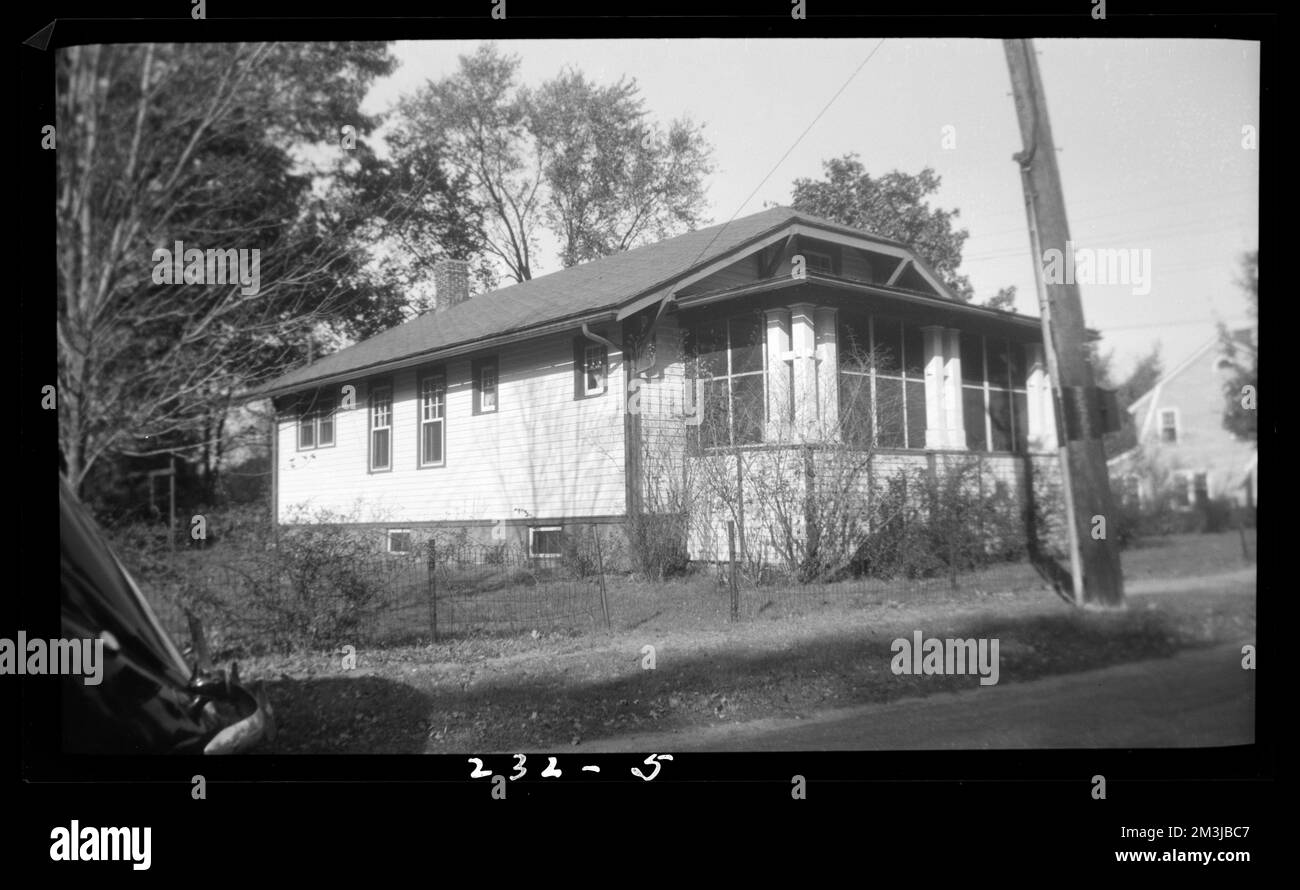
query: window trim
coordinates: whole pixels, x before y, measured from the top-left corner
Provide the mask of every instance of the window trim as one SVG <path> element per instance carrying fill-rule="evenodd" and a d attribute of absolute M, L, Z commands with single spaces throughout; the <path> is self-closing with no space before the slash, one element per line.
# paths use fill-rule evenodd
<path fill-rule="evenodd" d="M 386 552 L 390 554 L 404 555 L 414 553 L 416 550 L 414 539 L 409 537 L 413 534 L 411 528 L 388 528 L 386 531 Z M 393 536 L 396 534 L 403 534 L 408 535 L 409 548 L 404 550 L 396 550 L 393 546 Z"/>
<path fill-rule="evenodd" d="M 371 382 L 368 387 L 367 410 L 367 472 L 371 474 L 392 472 L 395 447 L 394 427 L 396 402 L 394 387 L 391 378 L 384 379 Z M 374 433 L 385 428 L 388 432 L 388 458 L 386 466 L 377 468 L 374 463 Z M 379 393 L 387 391 L 388 409 L 388 423 L 386 427 L 375 427 L 375 409 Z"/>
<path fill-rule="evenodd" d="M 1008 386 L 995 385 L 990 381 L 989 366 L 989 336 L 968 331 L 960 331 L 959 342 L 962 336 L 978 337 L 980 341 L 981 363 L 981 385 L 968 384 L 964 380 L 966 369 L 963 361 L 963 379 L 960 386 L 963 393 L 968 389 L 981 392 L 983 400 L 982 418 L 984 423 L 984 449 L 971 448 L 968 442 L 965 449 L 969 452 L 1002 455 L 1030 454 L 1028 427 L 1028 414 L 1024 419 L 1026 426 L 1024 433 L 1026 447 L 1024 451 L 1019 450 L 1018 441 L 1021 437 L 1016 415 L 1016 395 L 1023 395 L 1028 399 L 1028 354 L 1021 354 L 1021 369 L 1025 376 L 1025 385 L 1019 386 L 1008 368 Z M 1007 450 L 994 449 L 991 414 L 989 409 L 993 390 L 1009 396 L 1009 415 L 1011 426 L 1011 448 Z M 1010 349 L 1026 349 L 1026 343 L 1008 336 L 999 336 L 991 339 L 1006 343 Z M 966 415 L 963 400 L 963 426 L 970 431 L 972 419 Z"/>
<path fill-rule="evenodd" d="M 473 396 L 472 401 L 472 412 L 474 416 L 495 414 L 499 412 L 501 399 L 501 379 L 499 357 L 495 355 L 480 358 L 471 361 L 471 380 Z M 495 398 L 493 407 L 484 409 L 482 402 L 483 390 L 482 386 L 483 372 L 489 368 L 493 370 L 494 376 L 493 394 Z"/>
<path fill-rule="evenodd" d="M 699 383 L 700 379 L 698 363 L 698 331 L 713 325 L 721 325 L 725 333 L 726 372 L 721 377 L 711 376 L 706 379 L 715 384 L 721 381 L 725 383 L 728 442 L 702 446 L 709 450 L 718 450 L 751 447 L 768 444 L 768 428 L 771 422 L 768 403 L 769 395 L 769 373 L 771 364 L 766 335 L 766 315 L 760 312 L 742 311 L 719 316 L 711 316 L 689 326 L 693 349 L 697 353 L 688 357 L 689 372 L 686 376 L 687 385 Z M 736 438 L 733 381 L 743 377 L 759 377 L 762 382 L 762 415 L 759 441 L 750 443 L 737 443 Z M 759 335 L 758 346 L 761 352 L 762 366 L 758 370 L 733 372 L 733 348 L 731 334 L 731 324 L 734 319 L 756 318 Z M 695 435 L 701 435 L 702 427 L 696 424 L 693 428 Z M 696 412 L 704 412 L 703 403 L 696 405 Z M 792 401 L 795 396 L 790 386 Z"/>
<path fill-rule="evenodd" d="M 609 391 L 610 381 L 610 366 L 609 349 L 605 344 L 591 340 L 584 336 L 576 336 L 573 342 L 574 376 L 574 401 L 600 397 Z M 589 389 L 587 385 L 587 370 L 588 350 L 598 350 L 601 357 L 601 386 L 596 389 Z"/>
<path fill-rule="evenodd" d="M 416 417 L 417 447 L 416 451 L 417 469 L 445 468 L 447 463 L 448 380 L 445 366 L 440 365 L 423 369 L 416 374 Z M 442 385 L 442 408 L 440 417 L 434 420 L 427 420 L 424 415 L 424 383 L 429 380 L 440 380 Z M 434 462 L 426 462 L 424 451 L 424 433 L 426 424 L 439 423 L 441 443 L 441 460 Z"/>
<path fill-rule="evenodd" d="M 603 394 L 607 389 L 608 379 L 607 366 L 608 360 L 606 347 L 597 343 L 589 343 L 584 346 L 582 372 L 584 388 L 584 395 L 590 396 Z M 591 370 L 591 363 L 593 350 L 598 360 L 599 376 L 599 385 L 593 389 L 589 383 L 589 377 Z"/>
<path fill-rule="evenodd" d="M 553 553 L 540 553 L 536 552 L 535 536 L 537 532 L 552 532 L 563 533 L 563 526 L 559 525 L 547 526 L 534 526 L 530 525 L 528 539 L 528 553 L 530 558 L 541 559 L 558 559 L 562 557 L 563 548 L 561 543 L 560 551 Z"/>
<path fill-rule="evenodd" d="M 915 452 L 928 450 L 924 441 L 917 445 L 910 445 L 910 400 L 907 394 L 908 384 L 925 384 L 924 367 L 924 339 L 922 339 L 922 372 L 918 375 L 908 371 L 905 327 L 914 323 L 904 318 L 884 313 L 866 312 L 868 337 L 867 354 L 874 357 L 877 346 L 876 322 L 878 318 L 898 324 L 899 353 L 896 357 L 898 369 L 896 373 L 880 371 L 874 361 L 866 371 L 845 370 L 842 359 L 843 352 L 837 349 L 837 376 L 846 374 L 869 378 L 870 403 L 871 448 L 893 451 Z M 879 385 L 877 381 L 881 378 L 901 383 L 903 446 L 880 445 Z M 837 347 L 840 327 L 836 327 Z"/>
<path fill-rule="evenodd" d="M 1157 413 L 1159 445 L 1178 445 L 1182 442 L 1181 427 L 1181 416 L 1178 407 L 1160 407 Z M 1172 440 L 1166 439 L 1164 435 L 1166 428 L 1164 418 L 1166 414 L 1172 414 L 1174 435 Z"/>
<path fill-rule="evenodd" d="M 310 403 L 311 407 L 296 412 L 294 416 L 295 450 L 299 452 L 304 452 L 335 447 L 338 438 L 337 427 L 338 406 L 322 399 L 315 399 Z M 328 416 L 333 419 L 333 430 L 331 443 L 322 445 L 320 433 L 322 419 Z M 303 421 L 310 419 L 313 438 L 313 444 L 309 446 L 302 446 L 302 437 Z"/>

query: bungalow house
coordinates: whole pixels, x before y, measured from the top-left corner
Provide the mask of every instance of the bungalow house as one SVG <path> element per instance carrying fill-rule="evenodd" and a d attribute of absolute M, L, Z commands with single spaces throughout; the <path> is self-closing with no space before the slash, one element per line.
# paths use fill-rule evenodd
<path fill-rule="evenodd" d="M 1137 430 L 1137 445 L 1109 460 L 1111 473 L 1125 497 L 1147 507 L 1161 498 L 1168 498 L 1176 509 L 1190 510 L 1211 500 L 1226 499 L 1246 508 L 1258 505 L 1256 444 L 1238 438 L 1224 427 L 1224 385 L 1234 372 L 1233 363 L 1224 355 L 1217 335 L 1192 352 L 1129 407 Z"/>
<path fill-rule="evenodd" d="M 670 452 L 707 427 L 706 450 L 772 449 L 834 437 L 838 415 L 850 407 L 863 413 L 874 459 L 897 466 L 933 466 L 936 456 L 978 453 L 999 486 L 1020 486 L 1027 454 L 1053 455 L 1056 436 L 1038 318 L 960 302 L 907 245 L 786 208 L 777 207 L 470 298 L 463 263 L 438 268 L 438 309 L 286 374 L 258 392 L 276 405 L 273 512 L 280 524 L 309 521 L 322 510 L 388 533 L 391 548 L 401 550 L 432 529 L 467 529 L 475 538 L 513 541 L 538 556 L 555 553 L 559 531 L 575 526 L 623 524 L 668 477 L 683 471 L 682 462 L 647 460 L 648 444 L 661 443 Z M 713 558 L 727 538 L 706 531 L 691 538 L 692 558 Z M 875 357 L 867 364 L 849 360 L 865 348 Z"/>

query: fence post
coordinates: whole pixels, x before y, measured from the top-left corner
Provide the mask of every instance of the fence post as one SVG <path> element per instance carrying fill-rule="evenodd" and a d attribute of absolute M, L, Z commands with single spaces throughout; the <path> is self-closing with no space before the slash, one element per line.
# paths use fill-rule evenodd
<path fill-rule="evenodd" d="M 436 600 L 437 591 L 436 580 L 436 542 L 431 538 L 426 543 L 427 576 L 429 616 L 432 641 L 436 643 L 438 638 Z"/>
<path fill-rule="evenodd" d="M 601 597 L 601 604 L 605 627 L 607 631 L 611 630 L 605 578 L 603 567 L 603 560 L 599 535 L 597 527 L 593 523 L 591 527 L 595 544 L 598 567 L 600 593 Z"/>
<path fill-rule="evenodd" d="M 738 587 L 736 573 L 737 569 L 736 560 L 736 524 L 734 520 L 728 520 L 729 570 L 730 594 L 731 598 L 730 607 L 731 621 L 737 621 L 739 616 L 739 604 Z"/>

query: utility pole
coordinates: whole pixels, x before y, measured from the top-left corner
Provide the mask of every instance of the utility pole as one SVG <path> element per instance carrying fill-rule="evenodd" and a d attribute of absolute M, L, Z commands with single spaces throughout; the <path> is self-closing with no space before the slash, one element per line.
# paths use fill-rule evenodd
<path fill-rule="evenodd" d="M 1049 360 L 1058 417 L 1063 418 L 1064 454 L 1063 474 L 1068 491 L 1067 504 L 1072 505 L 1074 541 L 1082 564 L 1084 603 L 1116 607 L 1124 602 L 1118 546 L 1112 535 L 1115 515 L 1101 435 L 1103 431 L 1101 399 L 1094 381 L 1086 345 L 1086 330 L 1078 286 L 1073 280 L 1058 281 L 1046 280 L 1041 287 L 1045 292 L 1045 326 L 1050 333 L 1043 347 L 1055 360 Z M 1067 269 L 1074 268 L 1070 236 L 1042 83 L 1032 42 L 1027 39 L 1009 39 L 1004 41 L 1024 150 L 1014 156 L 1022 171 L 1034 238 L 1039 282 L 1047 250 L 1058 249 Z M 1098 518 L 1105 522 L 1104 536 L 1094 537 Z"/>

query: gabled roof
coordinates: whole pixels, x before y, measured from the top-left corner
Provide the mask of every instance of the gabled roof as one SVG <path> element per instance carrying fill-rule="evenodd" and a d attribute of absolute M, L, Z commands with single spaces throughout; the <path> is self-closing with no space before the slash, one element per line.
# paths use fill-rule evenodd
<path fill-rule="evenodd" d="M 723 259 L 742 254 L 745 249 L 794 225 L 861 239 L 864 250 L 876 247 L 891 254 L 909 256 L 941 295 L 956 300 L 906 245 L 784 207 L 773 207 L 758 213 L 609 256 L 486 293 L 449 308 L 428 313 L 292 371 L 248 394 L 250 398 L 282 394 L 302 389 L 329 378 L 375 371 L 398 361 L 428 356 L 491 338 L 520 337 L 566 322 L 573 326 L 614 316 L 639 298 L 667 293 L 676 282 Z"/>
<path fill-rule="evenodd" d="M 1154 421 L 1156 408 L 1159 402 L 1159 397 L 1165 385 L 1192 367 L 1220 345 L 1220 338 L 1217 333 L 1213 338 L 1205 342 L 1157 380 L 1150 389 L 1134 400 L 1127 409 L 1136 419 L 1140 410 L 1146 412 L 1138 426 L 1140 440 L 1144 438 Z M 1251 332 L 1249 328 L 1234 328 L 1231 332 L 1232 338 L 1248 344 Z"/>

